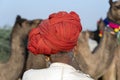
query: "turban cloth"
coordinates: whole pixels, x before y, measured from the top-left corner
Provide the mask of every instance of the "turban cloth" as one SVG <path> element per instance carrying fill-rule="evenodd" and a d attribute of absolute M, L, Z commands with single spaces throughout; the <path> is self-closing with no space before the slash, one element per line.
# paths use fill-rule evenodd
<path fill-rule="evenodd" d="M 30 51 L 34 54 L 54 54 L 58 52 L 68 51 L 73 49 L 73 48 L 77 43 L 78 38 L 80 31 L 81 33 L 82 28 L 78 14 L 73 11 L 72 11 L 69 13 L 68 13 L 64 11 L 59 11 L 61 12 L 51 14 L 48 19 L 43 20 L 38 26 L 38 27 L 35 28 L 30 31 L 28 39 L 28 46 L 27 46 L 29 51 Z"/>

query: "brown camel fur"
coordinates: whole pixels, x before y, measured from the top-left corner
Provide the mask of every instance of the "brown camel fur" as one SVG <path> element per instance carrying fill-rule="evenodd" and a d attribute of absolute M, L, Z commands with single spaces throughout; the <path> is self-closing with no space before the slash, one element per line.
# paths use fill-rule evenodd
<path fill-rule="evenodd" d="M 28 58 L 26 64 L 26 70 L 31 69 L 39 69 L 46 68 L 47 67 L 47 63 L 45 59 L 45 56 L 40 54 L 39 55 L 35 55 L 30 52 L 29 53 Z"/>
<path fill-rule="evenodd" d="M 103 76 L 103 74 L 110 65 L 113 59 L 114 55 L 114 53 L 113 55 L 115 49 L 114 49 L 117 45 L 115 41 L 116 41 L 116 38 L 114 38 L 115 36 L 110 34 L 110 33 L 105 31 L 104 34 L 103 38 L 102 38 L 100 43 L 96 49 L 93 53 L 90 51 L 89 46 L 87 42 L 88 42 L 89 34 L 90 33 L 86 32 L 81 33 L 78 41 L 78 45 L 76 46 L 74 50 L 75 58 L 77 62 L 78 63 L 81 70 L 86 73 L 90 74 L 94 79 L 98 79 L 102 74 Z"/>
<path fill-rule="evenodd" d="M 20 76 L 23 70 L 23 69 L 25 62 L 25 56 L 26 52 L 25 52 L 26 50 L 25 41 L 27 37 L 28 32 L 33 28 L 37 26 L 39 23 L 41 21 L 36 19 L 36 20 L 29 21 L 20 17 L 21 16 L 17 16 L 16 19 L 16 21 L 12 30 L 11 35 L 11 39 L 10 41 L 11 45 L 10 43 L 11 49 L 11 54 L 9 60 L 5 63 L 0 63 L 0 80 L 18 80 L 18 79 Z"/>
<path fill-rule="evenodd" d="M 107 72 L 103 75 L 102 80 L 120 80 L 120 68 L 119 70 L 120 66 L 120 43 L 116 49 L 115 47 L 115 53 L 114 51 L 115 56 L 110 67 L 109 68 L 108 70 L 107 68 Z M 120 1 L 119 0 L 114 2 L 111 0 L 109 0 L 110 7 L 107 14 L 107 17 L 110 21 L 120 25 Z M 101 23 L 99 23 L 99 28 L 95 31 L 89 31 L 91 36 L 91 38 L 92 38 L 98 41 L 98 43 L 100 39 L 97 32 L 96 34 L 97 31 L 98 33 L 101 27 L 102 29 L 105 28 L 105 25 L 103 21 L 101 26 Z M 117 40 L 116 43 L 118 43 Z"/>

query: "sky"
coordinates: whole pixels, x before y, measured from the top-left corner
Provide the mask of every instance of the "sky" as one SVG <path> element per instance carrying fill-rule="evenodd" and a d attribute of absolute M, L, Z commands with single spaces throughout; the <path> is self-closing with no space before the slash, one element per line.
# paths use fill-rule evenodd
<path fill-rule="evenodd" d="M 80 16 L 81 22 L 84 30 L 88 29 L 91 30 L 95 30 L 96 28 L 96 24 L 99 19 L 102 18 L 104 19 L 106 16 L 107 12 L 109 8 L 109 5 L 108 0 L 0 0 L 0 27 L 2 27 L 6 25 L 13 26 L 17 15 L 19 15 L 24 18 L 31 20 L 36 19 L 44 19 L 48 18 L 49 14 L 56 12 L 63 11 L 68 11 L 66 12 L 75 11 Z"/>

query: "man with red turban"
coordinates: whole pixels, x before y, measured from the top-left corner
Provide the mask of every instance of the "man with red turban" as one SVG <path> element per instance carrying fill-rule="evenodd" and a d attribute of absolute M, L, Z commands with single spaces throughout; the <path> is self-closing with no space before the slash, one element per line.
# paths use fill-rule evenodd
<path fill-rule="evenodd" d="M 74 47 L 75 46 L 76 46 L 79 35 L 82 29 L 82 24 L 81 26 L 79 15 L 73 11 L 72 11 L 69 13 L 68 13 L 64 11 L 59 11 L 61 12 L 51 14 L 48 19 L 42 21 L 37 28 L 35 28 L 30 32 L 28 42 L 28 50 L 32 52 L 32 53 L 36 55 L 39 54 L 43 54 L 49 56 L 51 63 L 49 68 L 41 69 L 37 70 L 31 69 L 25 72 L 22 80 L 93 80 L 93 79 L 89 77 L 90 76 L 81 72 L 79 72 L 73 67 L 70 64 L 72 60 L 71 52 Z"/>

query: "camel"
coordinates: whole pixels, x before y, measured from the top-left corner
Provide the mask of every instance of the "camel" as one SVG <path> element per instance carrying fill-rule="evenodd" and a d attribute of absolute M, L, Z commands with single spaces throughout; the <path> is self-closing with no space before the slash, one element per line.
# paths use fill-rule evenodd
<path fill-rule="evenodd" d="M 91 38 L 95 40 L 99 43 L 100 37 L 98 35 L 100 30 L 101 31 L 102 29 L 102 32 L 105 27 L 106 29 L 106 26 L 111 28 L 112 32 L 113 33 L 117 35 L 119 31 L 119 28 L 118 30 L 116 25 L 116 27 L 112 26 L 109 25 L 111 24 L 118 25 L 120 25 L 120 1 L 116 1 L 114 2 L 111 0 L 109 0 L 110 7 L 107 14 L 107 18 L 104 20 L 99 20 L 102 22 L 98 23 L 99 25 L 96 31 L 89 31 L 90 37 Z M 115 56 L 113 60 L 111 65 L 110 65 L 109 69 L 107 69 L 106 73 L 104 73 L 103 77 L 102 75 L 102 80 L 120 80 L 120 71 L 119 66 L 120 68 L 120 62 L 119 64 L 120 60 L 120 44 L 117 44 L 119 45 L 115 48 L 115 52 L 113 53 Z M 105 24 L 108 23 L 108 20 L 110 24 Z M 118 43 L 118 41 L 115 42 Z"/>
<path fill-rule="evenodd" d="M 117 25 L 119 25 L 120 23 L 120 15 L 119 17 L 120 13 L 120 1 L 116 1 L 114 2 L 111 0 L 109 0 L 110 7 L 107 14 L 107 18 L 104 20 L 100 20 L 100 23 L 98 23 L 99 25 L 96 31 L 89 31 L 90 35 L 91 38 L 95 40 L 99 43 L 100 37 L 98 35 L 99 31 L 104 30 L 102 29 L 106 28 L 106 26 L 112 28 L 110 29 L 113 30 L 112 33 L 120 35 L 117 33 L 120 31 L 116 32 L 116 29 L 112 26 L 110 27 L 108 23 L 108 25 L 106 25 L 106 22 L 107 24 L 106 19 L 111 23 L 113 24 L 113 23 Z M 102 80 L 120 80 L 120 68 L 119 70 L 120 65 L 119 60 L 120 62 L 120 44 L 118 44 L 117 48 L 116 48 L 114 53 L 112 54 L 116 54 L 115 55 L 114 59 L 111 65 L 104 75 L 103 74 Z M 118 41 L 115 42 L 118 43 Z"/>
<path fill-rule="evenodd" d="M 94 52 L 91 52 L 89 47 L 88 42 L 89 36 L 90 36 L 88 31 L 85 31 L 81 33 L 79 38 L 78 43 L 74 50 L 75 58 L 76 62 L 79 64 L 79 68 L 82 69 L 80 70 L 88 74 L 94 78 L 94 79 L 98 79 L 102 74 L 103 76 L 103 74 L 110 65 L 111 64 L 114 57 L 114 53 L 113 55 L 115 49 L 117 45 L 115 41 L 116 41 L 116 37 L 115 39 L 116 36 L 109 33 L 110 32 L 105 31 L 103 37 L 100 42 L 100 43 L 97 48 L 96 48 Z"/>
<path fill-rule="evenodd" d="M 21 75 L 24 67 L 26 54 L 26 47 L 25 45 L 27 36 L 30 30 L 35 27 L 39 24 L 40 20 L 37 20 L 39 19 L 29 21 L 29 20 L 22 18 L 20 18 L 22 17 L 18 15 L 16 18 L 16 20 L 11 33 L 11 39 L 10 41 L 11 45 L 10 43 L 11 49 L 11 54 L 8 61 L 5 63 L 0 63 L 0 79 L 3 80 L 18 80 L 18 79 Z"/>

